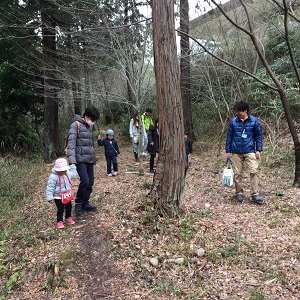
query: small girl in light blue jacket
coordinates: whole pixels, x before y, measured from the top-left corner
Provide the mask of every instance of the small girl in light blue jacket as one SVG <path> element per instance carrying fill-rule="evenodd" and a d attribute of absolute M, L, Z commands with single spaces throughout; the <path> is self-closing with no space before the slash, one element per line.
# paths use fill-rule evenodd
<path fill-rule="evenodd" d="M 49 177 L 46 190 L 46 198 L 48 202 L 54 201 L 57 207 L 57 228 L 64 228 L 63 215 L 65 210 L 65 222 L 72 225 L 76 223 L 71 217 L 72 205 L 71 201 L 63 205 L 61 198 L 61 194 L 65 193 L 72 190 L 72 186 L 70 180 L 75 178 L 77 175 L 76 165 L 74 163 L 69 167 L 66 159 L 60 158 L 56 160 L 54 168 L 52 169 L 52 173 Z M 60 176 L 60 182 L 58 181 Z"/>

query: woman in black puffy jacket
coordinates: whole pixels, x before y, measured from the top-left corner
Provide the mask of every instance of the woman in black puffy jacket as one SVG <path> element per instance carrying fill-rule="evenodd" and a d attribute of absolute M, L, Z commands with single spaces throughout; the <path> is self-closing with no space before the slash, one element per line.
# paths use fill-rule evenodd
<path fill-rule="evenodd" d="M 148 139 L 147 150 L 150 155 L 150 173 L 154 173 L 154 160 L 156 156 L 156 153 L 159 152 L 159 138 L 158 123 L 158 119 L 156 119 L 154 124 L 151 125 L 148 132 Z"/>

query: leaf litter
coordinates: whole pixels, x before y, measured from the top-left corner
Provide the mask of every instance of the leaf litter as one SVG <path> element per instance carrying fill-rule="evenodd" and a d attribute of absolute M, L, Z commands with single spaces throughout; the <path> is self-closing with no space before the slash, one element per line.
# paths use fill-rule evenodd
<path fill-rule="evenodd" d="M 164 218 L 158 215 L 152 199 L 148 195 L 153 178 L 148 175 L 140 176 L 131 172 L 138 170 L 130 146 L 123 148 L 119 164 L 120 171 L 117 177 L 107 177 L 105 161 L 101 149 L 97 148 L 99 168 L 90 202 L 98 207 L 97 212 L 87 213 L 79 217 L 74 216 L 76 224 L 59 231 L 55 227 L 56 206 L 45 202 L 44 192 L 51 165 L 45 165 L 39 177 L 41 184 L 35 195 L 29 195 L 33 199 L 24 205 L 20 219 L 29 224 L 27 229 L 22 228 L 5 242 L 10 247 L 1 258 L 1 264 L 9 267 L 9 272 L 0 272 L 1 288 L 7 289 L 8 276 L 16 273 L 13 269 L 19 266 L 18 283 L 5 294 L 7 299 L 187 299 L 300 299 L 300 256 L 299 189 L 292 187 L 292 174 L 284 174 L 262 166 L 260 179 L 261 195 L 266 202 L 262 205 L 256 205 L 250 201 L 249 176 L 244 174 L 247 197 L 241 205 L 233 200 L 234 189 L 222 187 L 221 180 L 223 158 L 214 154 L 203 156 L 196 153 L 190 157 L 191 164 L 187 173 L 182 212 L 179 218 Z M 147 156 L 143 164 L 147 172 L 149 160 Z M 205 252 L 202 256 L 197 255 L 200 248 Z M 153 266 L 149 261 L 154 258 L 157 265 Z M 14 225 L 8 223 L 4 229 Z M 76 178 L 75 186 L 80 182 Z M 27 187 L 30 191 L 30 182 Z"/>

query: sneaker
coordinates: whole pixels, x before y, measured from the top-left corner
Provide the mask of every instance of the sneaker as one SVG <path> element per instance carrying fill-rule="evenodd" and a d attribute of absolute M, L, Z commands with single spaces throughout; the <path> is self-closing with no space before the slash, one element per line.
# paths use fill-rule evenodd
<path fill-rule="evenodd" d="M 112 175 L 115 176 L 116 176 L 118 172 L 112 172 Z"/>
<path fill-rule="evenodd" d="M 83 209 L 81 210 L 88 211 L 93 211 L 97 210 L 97 207 L 89 204 L 87 204 L 81 208 Z"/>
<path fill-rule="evenodd" d="M 238 202 L 242 203 L 243 201 L 243 195 L 239 193 L 238 192 L 235 196 L 235 198 Z"/>
<path fill-rule="evenodd" d="M 65 220 L 68 224 L 72 225 L 75 224 L 75 221 L 70 217 Z"/>
<path fill-rule="evenodd" d="M 142 156 L 143 155 L 144 156 L 148 156 L 148 153 L 147 152 L 143 152 Z"/>
<path fill-rule="evenodd" d="M 77 215 L 81 215 L 85 212 L 82 210 L 82 205 L 80 204 L 75 204 L 75 214 Z"/>
<path fill-rule="evenodd" d="M 263 199 L 261 198 L 259 194 L 256 194 L 252 195 L 252 200 L 255 202 L 259 204 L 262 204 L 263 203 Z"/>
<path fill-rule="evenodd" d="M 148 172 L 153 173 L 154 173 L 154 170 L 153 169 Z"/>
<path fill-rule="evenodd" d="M 64 228 L 64 225 L 62 221 L 58 221 L 60 222 L 57 222 L 57 228 L 60 229 Z"/>
<path fill-rule="evenodd" d="M 111 172 L 110 174 L 109 172 L 108 177 L 112 177 L 113 176 Z"/>

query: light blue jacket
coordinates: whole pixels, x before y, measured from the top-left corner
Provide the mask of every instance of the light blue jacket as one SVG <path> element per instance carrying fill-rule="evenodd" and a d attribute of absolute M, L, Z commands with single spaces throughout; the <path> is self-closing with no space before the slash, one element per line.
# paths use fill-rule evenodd
<path fill-rule="evenodd" d="M 60 188 L 57 171 L 53 168 L 52 173 L 49 177 L 46 190 L 46 197 L 47 201 L 49 201 L 55 199 L 60 199 Z M 66 176 L 61 176 L 61 193 L 64 193 L 71 190 L 72 188 Z M 74 179 L 77 175 L 76 165 L 71 165 L 69 171 L 67 171 L 67 174 L 70 180 Z"/>
<path fill-rule="evenodd" d="M 133 117 L 130 121 L 129 131 L 130 135 L 131 138 L 138 137 L 139 137 L 139 128 L 135 126 L 134 127 L 134 122 Z M 147 139 L 147 135 L 144 124 L 142 122 L 142 131 L 143 139 Z"/>

